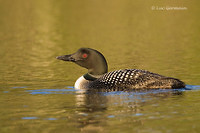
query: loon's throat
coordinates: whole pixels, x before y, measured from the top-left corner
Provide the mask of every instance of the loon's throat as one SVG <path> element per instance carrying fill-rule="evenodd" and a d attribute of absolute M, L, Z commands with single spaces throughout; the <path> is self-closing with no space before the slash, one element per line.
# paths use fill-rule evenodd
<path fill-rule="evenodd" d="M 99 78 L 101 76 L 95 76 L 88 73 L 84 74 L 83 76 L 86 80 L 93 81 Z"/>

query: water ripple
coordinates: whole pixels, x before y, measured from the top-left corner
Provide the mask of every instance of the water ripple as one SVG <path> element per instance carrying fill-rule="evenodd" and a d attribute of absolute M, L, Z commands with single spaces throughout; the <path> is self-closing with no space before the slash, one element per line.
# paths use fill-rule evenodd
<path fill-rule="evenodd" d="M 38 89 L 36 90 L 26 90 L 26 92 L 28 92 L 33 95 L 38 94 L 75 94 L 73 93 L 77 91 L 74 89 Z"/>

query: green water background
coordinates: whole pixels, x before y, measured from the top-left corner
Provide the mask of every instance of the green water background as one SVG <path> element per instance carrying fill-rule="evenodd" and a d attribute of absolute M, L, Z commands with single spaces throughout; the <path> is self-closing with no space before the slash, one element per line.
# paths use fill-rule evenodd
<path fill-rule="evenodd" d="M 153 132 L 157 133 L 164 132 L 200 132 L 200 121 L 199 86 L 190 86 L 197 89 L 184 92 L 180 95 L 169 93 L 161 93 L 155 95 L 149 94 L 138 94 L 121 92 L 101 95 L 97 94 L 85 94 L 77 93 L 72 87 L 77 78 L 88 71 L 72 63 L 61 62 L 55 59 L 55 56 L 72 53 L 81 47 L 88 47 L 96 49 L 102 52 L 108 61 L 110 71 L 119 69 L 130 68 L 144 69 L 167 76 L 179 78 L 188 85 L 200 85 L 200 22 L 200 10 L 199 6 L 200 2 L 196 0 L 128 0 L 121 1 L 119 0 L 100 1 L 88 0 L 81 1 L 71 0 L 45 0 L 41 1 L 37 0 L 22 0 L 18 1 L 12 0 L 0 1 L 0 132 L 32 133 L 39 132 L 129 132 Z M 187 7 L 187 10 L 152 10 L 152 6 L 157 7 L 175 6 L 182 7 Z"/>

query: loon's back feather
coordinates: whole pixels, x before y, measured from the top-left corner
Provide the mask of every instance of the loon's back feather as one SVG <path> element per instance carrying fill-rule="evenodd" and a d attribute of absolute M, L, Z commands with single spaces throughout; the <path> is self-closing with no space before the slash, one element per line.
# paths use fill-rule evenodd
<path fill-rule="evenodd" d="M 118 70 L 107 73 L 102 76 L 89 84 L 89 88 L 103 89 L 118 88 L 125 89 L 123 88 L 136 89 L 159 89 L 157 88 L 163 89 L 167 89 L 184 88 L 185 86 L 185 84 L 181 81 L 177 79 L 169 77 L 167 77 L 154 73 L 145 70 L 133 69 L 125 69 L 123 70 Z"/>

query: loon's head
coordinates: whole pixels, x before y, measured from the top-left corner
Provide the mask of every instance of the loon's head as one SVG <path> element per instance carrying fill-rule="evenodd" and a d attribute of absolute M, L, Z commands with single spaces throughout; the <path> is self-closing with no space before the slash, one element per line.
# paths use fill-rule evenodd
<path fill-rule="evenodd" d="M 83 67 L 88 69 L 88 73 L 94 75 L 101 75 L 105 73 L 107 73 L 108 68 L 107 63 L 104 57 L 101 53 L 96 50 L 89 48 L 80 48 L 78 51 L 72 54 L 55 57 L 58 59 L 65 61 L 70 61 L 75 63 Z"/>

